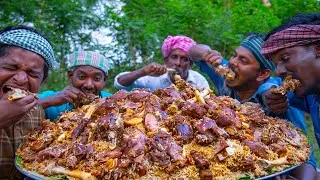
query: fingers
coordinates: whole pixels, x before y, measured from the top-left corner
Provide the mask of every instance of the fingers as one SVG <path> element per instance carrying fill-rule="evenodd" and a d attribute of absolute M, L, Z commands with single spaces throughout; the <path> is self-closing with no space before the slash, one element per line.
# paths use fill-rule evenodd
<path fill-rule="evenodd" d="M 222 58 L 221 54 L 217 51 L 213 50 L 209 51 L 208 51 L 203 55 L 203 59 L 207 62 L 213 65 L 213 66 L 217 66 L 221 64 Z"/>
<path fill-rule="evenodd" d="M 38 102 L 36 101 L 31 102 L 33 103 L 28 104 L 23 107 L 24 112 L 29 112 L 32 108 L 36 106 Z"/>
<path fill-rule="evenodd" d="M 269 89 L 269 91 L 267 91 L 262 94 L 262 98 L 263 102 L 267 108 L 269 108 L 272 112 L 277 113 L 282 113 L 286 111 L 288 109 L 289 105 L 286 95 L 272 94 Z"/>
<path fill-rule="evenodd" d="M 73 94 L 75 94 L 77 96 L 85 96 L 85 94 L 81 91 L 78 89 L 74 87 L 70 87 L 68 90 Z"/>
<path fill-rule="evenodd" d="M 167 71 L 167 70 L 166 66 L 153 63 L 154 64 L 150 64 L 150 65 L 147 69 L 148 76 L 149 75 L 154 76 L 158 76 L 166 73 Z"/>
<path fill-rule="evenodd" d="M 17 103 L 23 106 L 24 105 L 30 104 L 34 102 L 35 100 L 36 102 L 36 98 L 32 95 L 29 95 L 21 99 L 16 101 Z"/>

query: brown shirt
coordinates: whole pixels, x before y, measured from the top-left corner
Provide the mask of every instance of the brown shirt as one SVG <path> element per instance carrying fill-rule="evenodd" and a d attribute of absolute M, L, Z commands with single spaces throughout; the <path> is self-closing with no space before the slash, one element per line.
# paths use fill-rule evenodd
<path fill-rule="evenodd" d="M 23 118 L 13 125 L 9 127 L 4 129 L 0 129 L 0 168 L 1 172 L 0 175 L 0 179 L 18 179 L 22 177 L 15 167 L 14 163 L 15 153 L 17 149 L 23 141 L 24 137 L 37 127 L 40 126 L 40 122 L 45 119 L 45 115 L 44 111 L 42 107 L 38 105 L 32 110 Z"/>

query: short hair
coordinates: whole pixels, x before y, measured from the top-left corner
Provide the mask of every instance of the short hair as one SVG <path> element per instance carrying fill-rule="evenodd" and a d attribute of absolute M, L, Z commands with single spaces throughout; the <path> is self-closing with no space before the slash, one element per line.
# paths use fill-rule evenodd
<path fill-rule="evenodd" d="M 293 26 L 298 25 L 320 25 L 320 13 L 313 13 L 307 14 L 303 13 L 299 13 L 283 23 L 283 24 L 275 28 L 269 32 L 266 36 L 264 40 L 266 40 L 271 36 L 276 33 Z"/>
<path fill-rule="evenodd" d="M 8 26 L 0 30 L 0 34 L 13 30 L 22 29 L 28 30 L 33 32 L 39 35 L 48 41 L 51 46 L 53 46 L 52 45 L 48 39 L 41 33 L 34 28 L 29 26 L 23 25 L 16 25 L 12 26 Z M 16 46 L 4 44 L 0 43 L 0 57 L 2 57 L 8 55 L 8 50 L 12 47 L 16 47 Z M 44 71 L 44 76 L 43 81 L 48 77 L 49 67 L 48 63 L 45 60 Z"/>

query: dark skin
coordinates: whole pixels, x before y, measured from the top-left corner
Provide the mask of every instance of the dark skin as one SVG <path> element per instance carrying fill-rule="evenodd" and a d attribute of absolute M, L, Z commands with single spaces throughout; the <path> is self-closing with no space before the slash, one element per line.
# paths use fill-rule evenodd
<path fill-rule="evenodd" d="M 232 56 L 229 61 L 229 67 L 235 72 L 236 76 L 234 80 L 226 80 L 226 84 L 228 87 L 236 89 L 239 95 L 241 100 L 247 99 L 251 97 L 257 90 L 262 83 L 270 76 L 271 72 L 269 69 L 261 70 L 260 65 L 253 54 L 244 47 L 239 46 L 234 52 Z M 203 59 L 214 67 L 216 67 L 221 64 L 223 58 L 220 53 L 214 50 L 210 50 L 203 54 Z"/>
<path fill-rule="evenodd" d="M 90 66 L 77 66 L 76 68 L 70 71 L 68 71 L 68 80 L 71 85 L 68 86 L 57 94 L 51 97 L 44 99 L 40 99 L 40 103 L 44 109 L 45 108 L 52 106 L 57 106 L 68 102 L 73 103 L 78 97 L 79 96 L 83 96 L 86 94 L 93 94 L 98 96 L 100 92 L 103 88 L 105 84 L 106 77 L 103 71 L 97 68 Z"/>
<path fill-rule="evenodd" d="M 6 100 L 6 93 L 8 93 L 9 89 L 8 87 L 18 88 L 20 89 L 29 91 L 33 93 L 37 93 L 44 79 L 44 75 L 45 63 L 44 59 L 39 55 L 33 52 L 17 47 L 10 47 L 7 51 L 7 55 L 0 57 L 0 107 L 7 107 L 5 108 L 0 108 L 0 129 L 6 128 L 12 125 L 18 121 L 38 103 L 36 98 L 33 96 L 28 96 L 23 98 L 19 100 L 13 101 Z"/>
<path fill-rule="evenodd" d="M 297 46 L 280 50 L 274 54 L 272 59 L 277 65 L 276 72 L 277 76 L 285 77 L 291 74 L 294 79 L 298 79 L 302 85 L 295 90 L 295 95 L 298 97 L 302 97 L 309 94 L 319 94 L 320 90 L 320 78 L 319 74 L 320 66 L 320 47 L 313 45 L 311 46 Z M 263 99 L 266 106 L 271 110 L 276 113 L 281 113 L 287 110 L 289 104 L 286 95 L 277 94 L 273 94 L 268 91 L 263 94 Z"/>
<path fill-rule="evenodd" d="M 272 56 L 272 60 L 277 64 L 276 75 L 283 77 L 283 78 L 291 74 L 293 78 L 297 79 L 301 82 L 301 86 L 295 90 L 295 95 L 300 98 L 309 94 L 319 94 L 320 90 L 319 84 L 320 80 L 319 72 L 320 68 L 320 48 L 314 44 L 310 46 L 297 46 L 289 48 L 283 49 L 277 52 Z M 265 105 L 271 110 L 276 113 L 281 113 L 287 110 L 289 106 L 288 100 L 286 95 L 277 94 L 273 94 L 269 91 L 263 93 L 263 100 Z M 294 170 L 291 174 L 295 177 L 299 179 L 320 179 L 320 177 L 312 166 L 307 164 L 304 164 Z M 281 178 L 286 179 L 287 177 Z"/>
<path fill-rule="evenodd" d="M 171 68 L 176 70 L 179 75 L 184 79 L 187 79 L 188 75 L 188 72 L 191 68 L 192 63 L 190 59 L 188 57 L 182 50 L 178 49 L 173 49 L 175 50 L 172 50 L 168 57 L 164 58 L 164 61 L 165 65 L 161 65 L 154 63 L 152 63 L 139 69 L 123 75 L 119 77 L 118 76 L 118 81 L 121 85 L 126 86 L 130 86 L 133 82 L 142 77 L 147 75 L 157 77 L 162 75 L 166 73 L 167 72 L 167 68 Z M 170 78 L 173 83 L 174 77 L 174 73 L 169 73 Z"/>

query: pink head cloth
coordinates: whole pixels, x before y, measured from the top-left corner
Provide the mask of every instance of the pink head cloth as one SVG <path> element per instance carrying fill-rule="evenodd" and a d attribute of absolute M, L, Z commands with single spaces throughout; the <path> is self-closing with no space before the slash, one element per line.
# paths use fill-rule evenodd
<path fill-rule="evenodd" d="M 168 36 L 164 41 L 164 42 L 162 46 L 162 53 L 164 57 L 168 57 L 172 50 L 176 49 L 180 49 L 181 50 L 185 53 L 188 54 L 188 52 L 193 45 L 196 45 L 196 42 L 190 38 L 185 36 Z"/>

